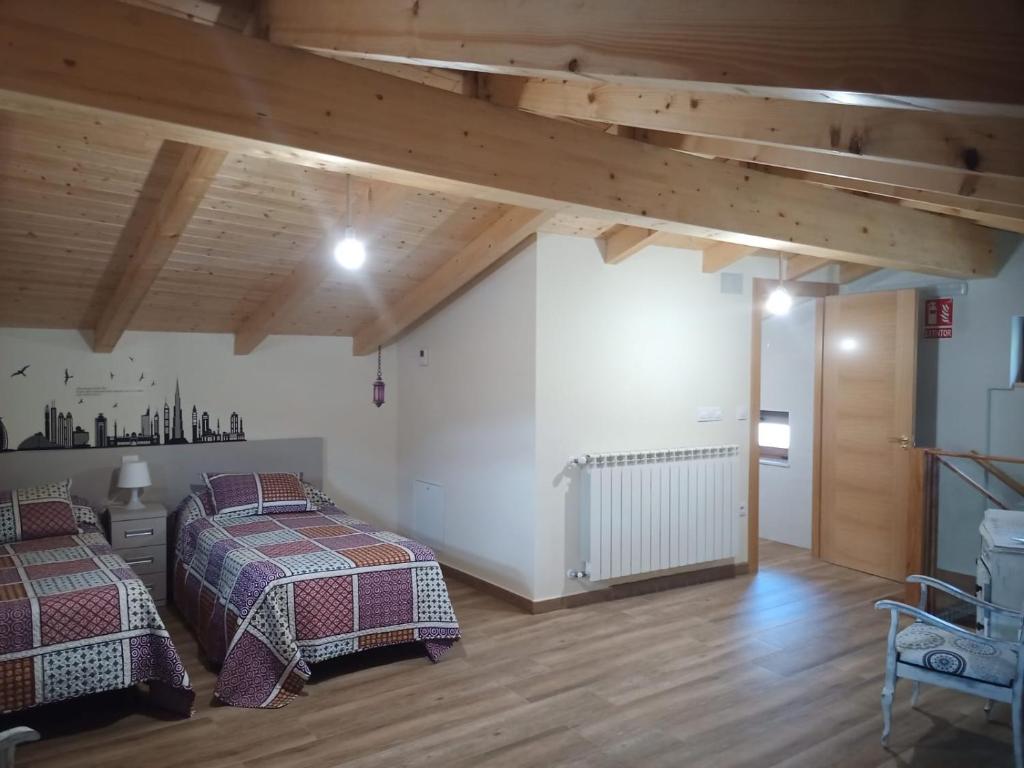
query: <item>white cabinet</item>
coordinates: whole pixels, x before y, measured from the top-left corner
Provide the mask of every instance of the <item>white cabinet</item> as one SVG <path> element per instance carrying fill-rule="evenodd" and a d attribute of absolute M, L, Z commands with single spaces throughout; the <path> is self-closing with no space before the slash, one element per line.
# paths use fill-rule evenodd
<path fill-rule="evenodd" d="M 978 562 L 978 597 L 1004 607 L 1020 611 L 1024 605 L 1024 511 L 991 509 L 986 512 L 980 528 L 982 543 L 982 552 Z M 1016 640 L 1020 623 L 1009 618 L 996 615 L 992 618 L 991 636 Z M 979 629 L 984 629 L 984 618 L 979 610 L 978 619 Z"/>

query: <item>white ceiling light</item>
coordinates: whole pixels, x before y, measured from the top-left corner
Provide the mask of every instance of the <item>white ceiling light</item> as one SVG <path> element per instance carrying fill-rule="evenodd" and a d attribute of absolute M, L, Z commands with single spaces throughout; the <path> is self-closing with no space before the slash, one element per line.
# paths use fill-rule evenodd
<path fill-rule="evenodd" d="M 779 261 L 779 284 L 768 296 L 765 306 L 766 311 L 773 315 L 782 316 L 787 315 L 792 307 L 793 301 L 791 294 L 785 288 L 783 282 L 783 257 L 780 251 L 778 255 Z"/>
<path fill-rule="evenodd" d="M 339 265 L 348 270 L 356 270 L 364 265 L 366 258 L 366 253 L 364 243 L 356 237 L 351 222 L 351 178 L 350 174 L 347 178 L 346 207 L 346 225 L 343 238 L 337 242 L 333 251 L 335 259 Z"/>

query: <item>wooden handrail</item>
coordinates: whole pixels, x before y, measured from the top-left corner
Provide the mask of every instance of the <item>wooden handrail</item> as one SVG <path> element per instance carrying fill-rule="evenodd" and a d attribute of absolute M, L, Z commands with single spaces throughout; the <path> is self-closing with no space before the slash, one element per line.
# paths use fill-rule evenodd
<path fill-rule="evenodd" d="M 945 467 L 993 504 L 1003 509 L 1009 509 L 1008 505 L 963 470 L 953 464 L 949 459 L 968 459 L 998 479 L 1016 493 L 1024 496 L 1024 484 L 993 464 L 1000 463 L 1024 465 L 1024 458 L 985 455 L 975 451 L 955 451 L 923 447 L 914 449 L 914 485 L 911 503 L 912 511 L 908 534 L 909 551 L 906 563 L 908 574 L 915 571 L 934 576 L 937 569 L 939 487 L 941 467 Z M 916 598 L 916 586 L 907 584 L 907 600 L 913 602 Z"/>
<path fill-rule="evenodd" d="M 991 474 L 1012 490 L 1019 496 L 1024 497 L 1024 484 L 1014 478 L 1003 470 L 996 466 L 988 459 L 977 453 L 972 451 L 974 461 L 986 471 Z"/>
<path fill-rule="evenodd" d="M 941 455 L 936 454 L 936 460 L 963 480 L 969 485 L 1001 508 L 1004 509 L 1009 509 L 1008 505 L 990 492 L 979 483 L 964 472 L 949 462 Z"/>
<path fill-rule="evenodd" d="M 1024 458 L 1020 457 L 1014 457 L 987 455 L 980 454 L 976 452 L 963 452 L 951 451 L 934 448 L 924 448 L 923 450 L 930 455 L 954 458 L 981 459 L 990 462 L 1017 464 L 1024 464 Z"/>

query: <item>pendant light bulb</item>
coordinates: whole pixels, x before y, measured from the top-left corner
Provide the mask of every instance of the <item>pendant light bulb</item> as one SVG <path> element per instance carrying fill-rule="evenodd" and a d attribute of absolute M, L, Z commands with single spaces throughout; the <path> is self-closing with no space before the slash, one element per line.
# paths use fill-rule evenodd
<path fill-rule="evenodd" d="M 787 290 L 780 285 L 771 292 L 767 299 L 765 307 L 768 312 L 773 315 L 782 316 L 787 315 L 792 307 L 793 299 Z"/>
<path fill-rule="evenodd" d="M 346 179 L 346 225 L 343 238 L 335 245 L 333 253 L 335 259 L 339 265 L 348 270 L 356 270 L 362 267 L 366 259 L 365 245 L 355 235 L 352 225 L 351 203 L 352 199 L 351 188 L 351 178 L 349 174 Z"/>
<path fill-rule="evenodd" d="M 790 293 L 785 289 L 783 277 L 784 273 L 783 257 L 780 251 L 778 255 L 779 273 L 779 281 L 778 285 L 769 295 L 766 301 L 765 308 L 768 313 L 777 316 L 784 316 L 788 314 L 793 304 L 793 299 Z"/>
<path fill-rule="evenodd" d="M 355 237 L 351 227 L 346 227 L 344 236 L 337 244 L 334 249 L 334 257 L 338 264 L 347 270 L 357 270 L 364 264 L 366 257 L 365 247 L 359 239 Z"/>

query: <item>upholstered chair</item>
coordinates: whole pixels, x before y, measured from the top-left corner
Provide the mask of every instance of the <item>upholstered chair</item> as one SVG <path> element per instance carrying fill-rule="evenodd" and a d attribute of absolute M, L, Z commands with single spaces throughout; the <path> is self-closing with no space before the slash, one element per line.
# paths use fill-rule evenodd
<path fill-rule="evenodd" d="M 878 601 L 874 607 L 891 611 L 884 684 L 882 691 L 883 728 L 882 743 L 887 744 L 891 729 L 893 695 L 898 679 L 905 678 L 913 681 L 912 705 L 916 707 L 921 683 L 931 684 L 986 698 L 985 712 L 990 713 L 994 702 L 1011 703 L 1015 768 L 1024 768 L 1022 752 L 1022 693 L 1024 686 L 1024 613 L 989 603 L 941 581 L 926 576 L 912 575 L 906 582 L 920 584 L 920 600 L 918 608 L 891 599 Z M 985 631 L 979 633 L 957 626 L 926 611 L 929 587 L 939 590 L 977 608 Z M 1017 621 L 1016 638 L 992 637 L 988 631 L 996 612 Z M 900 615 L 910 616 L 914 622 L 900 629 Z"/>

